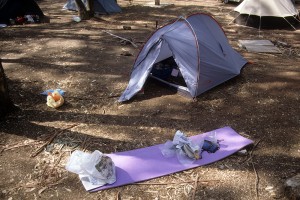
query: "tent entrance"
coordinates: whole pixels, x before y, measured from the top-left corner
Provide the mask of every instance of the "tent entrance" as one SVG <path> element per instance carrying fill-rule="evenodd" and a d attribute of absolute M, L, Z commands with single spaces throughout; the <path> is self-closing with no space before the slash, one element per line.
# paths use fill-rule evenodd
<path fill-rule="evenodd" d="M 180 70 L 173 57 L 172 56 L 159 62 L 154 64 L 150 73 L 149 77 L 162 83 L 172 87 L 174 89 L 178 92 L 185 94 L 185 93 L 189 94 L 189 90 L 188 89 L 185 81 L 180 71 Z"/>

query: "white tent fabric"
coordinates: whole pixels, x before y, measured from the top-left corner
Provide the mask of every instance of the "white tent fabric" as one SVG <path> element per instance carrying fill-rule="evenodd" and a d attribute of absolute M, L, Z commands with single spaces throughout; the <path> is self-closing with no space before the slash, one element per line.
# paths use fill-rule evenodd
<path fill-rule="evenodd" d="M 292 0 L 244 0 L 241 4 L 234 9 L 234 11 L 236 11 L 240 13 L 241 14 L 245 14 L 261 16 L 285 17 L 298 15 L 298 11 L 291 1 Z"/>
<path fill-rule="evenodd" d="M 234 20 L 235 23 L 260 29 L 283 29 L 292 28 L 295 30 L 300 21 L 299 18 L 299 13 L 297 9 L 291 0 L 244 0 L 241 4 L 234 9 L 238 14 Z"/>
<path fill-rule="evenodd" d="M 184 19 L 180 19 L 157 30 L 146 43 L 135 61 L 128 86 L 119 99 L 119 103 L 130 99 L 143 88 L 145 82 L 150 74 L 154 64 L 171 56 L 173 57 L 185 81 L 186 85 L 185 91 L 189 93 L 191 97 L 195 97 L 204 92 L 214 87 L 239 74 L 241 69 L 247 62 L 244 58 L 231 47 L 222 29 L 216 21 L 210 16 L 206 14 L 195 14 Z"/>

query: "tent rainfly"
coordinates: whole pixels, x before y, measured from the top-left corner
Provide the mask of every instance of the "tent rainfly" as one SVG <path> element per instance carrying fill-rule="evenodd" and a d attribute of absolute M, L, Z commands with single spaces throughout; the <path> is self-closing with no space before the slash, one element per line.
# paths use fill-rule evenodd
<path fill-rule="evenodd" d="M 120 13 L 121 12 L 121 8 L 120 7 L 115 0 L 94 0 L 94 7 L 95 13 L 104 14 Z M 77 8 L 75 0 L 68 0 L 66 4 L 63 7 L 63 9 L 77 11 Z M 87 0 L 81 0 L 83 1 L 86 6 L 87 4 Z"/>
<path fill-rule="evenodd" d="M 142 49 L 137 57 L 133 66 L 129 83 L 126 89 L 117 101 L 121 102 L 129 100 L 142 89 L 149 76 L 172 86 L 181 92 L 193 98 L 210 89 L 240 74 L 240 70 L 247 62 L 244 58 L 231 47 L 227 39 L 223 30 L 214 18 L 209 15 L 197 13 L 184 18 L 181 17 L 174 22 L 166 25 L 154 32 Z M 165 64 L 172 59 L 174 62 Z M 177 80 L 170 82 L 171 78 Z M 177 82 L 178 79 L 183 80 Z"/>
<path fill-rule="evenodd" d="M 238 24 L 253 27 L 260 29 L 273 29 L 292 28 L 296 30 L 295 26 L 300 23 L 299 13 L 295 6 L 291 0 L 245 0 L 234 9 L 238 14 L 234 21 Z"/>

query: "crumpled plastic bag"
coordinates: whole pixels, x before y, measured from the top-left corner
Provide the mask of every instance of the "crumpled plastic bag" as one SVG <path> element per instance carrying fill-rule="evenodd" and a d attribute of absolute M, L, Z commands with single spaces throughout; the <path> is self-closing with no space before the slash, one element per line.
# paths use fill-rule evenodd
<path fill-rule="evenodd" d="M 201 158 L 200 151 L 203 144 L 203 139 L 196 141 L 192 142 L 190 139 L 185 136 L 186 135 L 179 130 L 175 133 L 173 140 L 173 141 L 168 140 L 164 145 L 160 146 L 160 149 L 163 155 L 167 158 L 173 157 L 176 155 L 178 159 L 179 162 L 184 165 L 188 164 L 192 164 L 196 159 L 200 159 Z M 189 151 L 186 150 L 188 149 Z"/>
<path fill-rule="evenodd" d="M 217 139 L 216 132 L 215 132 L 213 133 L 212 133 L 205 138 L 204 141 L 202 148 L 202 151 L 207 151 L 209 153 L 214 153 L 218 150 L 220 149 L 220 145 L 218 140 Z"/>
<path fill-rule="evenodd" d="M 111 158 L 96 150 L 92 153 L 88 153 L 77 150 L 75 150 L 71 155 L 67 163 L 65 168 L 69 171 L 77 174 L 82 178 L 87 178 L 92 185 L 97 185 L 101 186 L 107 184 L 111 184 L 115 182 L 116 180 L 116 173 L 115 166 Z"/>

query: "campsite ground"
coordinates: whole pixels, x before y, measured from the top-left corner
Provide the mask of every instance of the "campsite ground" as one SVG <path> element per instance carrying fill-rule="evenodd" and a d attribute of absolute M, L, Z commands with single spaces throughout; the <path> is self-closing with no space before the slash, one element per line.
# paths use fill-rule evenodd
<path fill-rule="evenodd" d="M 233 19 L 230 12 L 237 4 L 224 4 L 216 0 L 203 0 L 188 1 L 180 0 L 160 1 L 171 5 L 163 7 L 152 7 L 146 5 L 155 1 L 146 0 L 118 1 L 124 11 L 119 14 L 100 16 L 92 20 L 76 23 L 71 19 L 75 13 L 62 10 L 63 3 L 59 0 L 44 0 L 38 2 L 43 11 L 52 19 L 50 24 L 31 24 L 0 29 L 0 54 L 9 83 L 11 97 L 19 109 L 8 116 L 0 125 L 0 143 L 2 150 L 0 154 L 0 199 L 170 199 L 250 199 L 288 199 L 283 192 L 283 184 L 286 179 L 300 172 L 300 128 L 299 107 L 300 95 L 299 91 L 300 61 L 300 31 L 276 30 L 264 30 L 259 33 L 257 29 L 243 27 L 230 23 Z M 239 76 L 200 96 L 194 101 L 185 98 L 164 87 L 150 82 L 145 88 L 145 93 L 124 104 L 115 103 L 118 97 L 127 85 L 132 64 L 142 45 L 155 28 L 156 20 L 160 26 L 165 22 L 180 15 L 184 16 L 195 12 L 211 13 L 222 26 L 232 46 L 253 64 L 246 65 Z M 131 185 L 89 194 L 85 191 L 76 174 L 68 173 L 64 168 L 67 159 L 72 151 L 76 149 L 90 151 L 99 150 L 105 153 L 135 149 L 161 143 L 172 138 L 176 130 L 180 130 L 190 136 L 219 128 L 225 126 L 230 126 L 242 135 L 253 140 L 256 144 L 248 149 L 249 155 L 234 155 L 212 164 L 144 182 L 144 185 Z M 281 54 L 252 53 L 238 47 L 238 39 L 267 39 L 280 45 Z M 65 104 L 57 110 L 47 107 L 45 99 L 40 93 L 45 90 L 59 88 L 66 91 Z M 140 47 L 137 48 L 109 34 L 105 31 L 130 39 Z M 34 153 L 56 133 L 54 141 L 34 157 Z M 132 30 L 124 30 L 123 25 L 132 27 Z M 195 184 L 197 174 L 202 181 Z"/>

